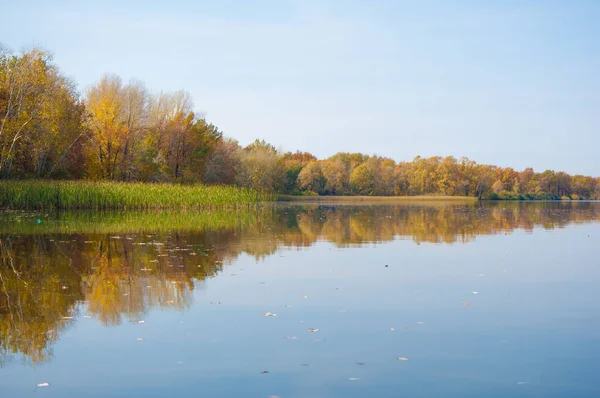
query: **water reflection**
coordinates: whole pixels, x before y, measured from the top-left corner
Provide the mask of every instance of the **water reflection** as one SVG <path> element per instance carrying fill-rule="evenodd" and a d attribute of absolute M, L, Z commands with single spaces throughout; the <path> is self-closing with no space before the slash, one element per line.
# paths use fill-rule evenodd
<path fill-rule="evenodd" d="M 440 243 L 471 242 L 479 235 L 510 233 L 513 229 L 561 228 L 571 223 L 599 222 L 600 218 L 600 203 L 549 203 L 537 204 L 504 203 L 500 204 L 451 204 L 386 206 L 274 206 L 251 212 L 167 213 L 68 213 L 57 215 L 48 214 L 4 213 L 0 221 L 0 362 L 16 357 L 34 363 L 46 362 L 52 355 L 52 345 L 66 328 L 80 316 L 92 316 L 108 327 L 128 321 L 139 322 L 149 310 L 163 307 L 183 309 L 191 305 L 192 292 L 198 283 L 219 274 L 223 266 L 243 253 L 254 256 L 257 260 L 275 253 L 279 247 L 307 247 L 322 239 L 341 247 L 389 241 L 400 238 L 421 242 Z"/>

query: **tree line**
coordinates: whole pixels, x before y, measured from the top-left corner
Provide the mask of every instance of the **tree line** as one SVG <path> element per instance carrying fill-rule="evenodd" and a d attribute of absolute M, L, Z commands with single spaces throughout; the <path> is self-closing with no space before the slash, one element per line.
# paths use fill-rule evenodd
<path fill-rule="evenodd" d="M 319 159 L 307 152 L 282 152 L 263 140 L 257 140 L 246 147 L 225 136 L 219 128 L 194 111 L 194 105 L 190 94 L 184 91 L 151 93 L 141 81 L 133 80 L 126 83 L 117 75 L 106 75 L 80 95 L 74 82 L 64 76 L 53 62 L 49 52 L 35 48 L 15 54 L 0 46 L 0 179 L 19 178 L 77 179 L 217 184 L 235 185 L 286 194 L 324 195 L 454 195 L 496 199 L 600 199 L 600 178 L 552 171 L 536 172 L 530 168 L 521 171 L 490 165 L 479 164 L 466 158 L 442 157 L 416 158 L 408 162 L 357 153 L 338 153 L 326 159 Z"/>

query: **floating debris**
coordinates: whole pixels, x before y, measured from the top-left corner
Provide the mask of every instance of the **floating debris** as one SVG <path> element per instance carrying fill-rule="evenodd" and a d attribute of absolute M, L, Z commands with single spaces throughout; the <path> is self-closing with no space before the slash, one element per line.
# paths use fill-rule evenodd
<path fill-rule="evenodd" d="M 351 381 L 357 381 L 361 379 L 359 378 L 351 377 L 347 379 Z"/>
<path fill-rule="evenodd" d="M 49 385 L 49 383 L 45 382 L 43 383 L 41 383 L 37 384 L 37 387 L 48 387 Z"/>
<path fill-rule="evenodd" d="M 356 364 L 360 366 L 364 366 L 366 364 L 362 362 L 357 362 Z"/>
<path fill-rule="evenodd" d="M 463 306 L 471 306 L 471 303 L 470 303 L 466 301 L 462 301 L 461 304 Z"/>
<path fill-rule="evenodd" d="M 406 361 L 409 359 L 405 357 L 398 357 L 397 360 L 402 361 Z"/>
<path fill-rule="evenodd" d="M 295 340 L 298 338 L 294 336 L 285 336 L 283 337 L 287 340 Z"/>
<path fill-rule="evenodd" d="M 263 371 L 261 371 L 260 374 L 267 374 L 270 372 L 265 370 Z"/>
<path fill-rule="evenodd" d="M 390 328 L 390 331 L 395 331 L 395 328 L 391 327 L 393 328 Z"/>
<path fill-rule="evenodd" d="M 143 338 L 139 337 L 135 340 L 139 341 L 143 341 Z"/>
<path fill-rule="evenodd" d="M 471 294 L 473 295 L 477 295 L 480 293 L 476 291 L 472 291 Z"/>
<path fill-rule="evenodd" d="M 319 331 L 319 329 L 317 328 L 309 328 L 307 331 L 311 333 L 314 333 Z"/>
<path fill-rule="evenodd" d="M 269 312 L 264 312 L 266 313 L 262 313 L 262 316 L 267 317 L 277 317 L 277 314 Z"/>
<path fill-rule="evenodd" d="M 210 302 L 211 305 L 219 305 L 222 303 L 219 301 L 215 301 L 217 302 Z"/>
<path fill-rule="evenodd" d="M 309 297 L 306 295 L 301 296 L 302 299 L 306 299 Z"/>
<path fill-rule="evenodd" d="M 136 323 L 140 324 L 144 324 L 146 322 L 144 320 L 140 320 Z"/>
<path fill-rule="evenodd" d="M 523 381 L 518 381 L 517 380 L 516 385 L 522 385 L 529 384 L 529 382 Z"/>
<path fill-rule="evenodd" d="M 294 306 L 290 305 L 285 305 L 286 308 L 291 308 Z"/>

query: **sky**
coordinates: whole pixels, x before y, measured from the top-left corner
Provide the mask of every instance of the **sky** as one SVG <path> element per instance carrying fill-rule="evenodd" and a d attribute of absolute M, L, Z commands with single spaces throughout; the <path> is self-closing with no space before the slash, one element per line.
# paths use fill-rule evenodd
<path fill-rule="evenodd" d="M 323 159 L 337 152 L 362 152 L 410 162 L 415 156 L 466 156 L 481 163 L 600 176 L 600 0 L 513 0 L 493 1 L 291 0 L 135 1 L 0 0 L 0 42 L 16 51 L 35 43 L 51 51 L 62 72 L 76 81 L 82 94 L 105 73 L 119 74 L 124 81 L 139 79 L 153 92 L 185 89 L 192 94 L 196 111 L 244 146 L 259 137 L 286 151 L 308 151 Z"/>

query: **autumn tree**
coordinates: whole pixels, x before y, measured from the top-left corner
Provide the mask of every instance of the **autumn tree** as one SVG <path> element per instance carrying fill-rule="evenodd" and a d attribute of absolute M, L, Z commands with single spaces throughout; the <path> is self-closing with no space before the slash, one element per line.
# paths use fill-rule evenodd
<path fill-rule="evenodd" d="M 237 170 L 240 168 L 240 157 L 241 149 L 236 141 L 231 139 L 220 138 L 216 142 L 214 147 L 207 157 L 204 171 L 203 182 L 210 184 L 234 184 Z"/>
<path fill-rule="evenodd" d="M 98 83 L 87 90 L 86 107 L 90 115 L 89 122 L 91 143 L 90 148 L 90 157 L 89 172 L 91 176 L 96 178 L 117 179 L 119 175 L 120 167 L 124 159 L 124 153 L 129 137 L 127 124 L 125 100 L 125 91 L 120 77 L 113 75 L 104 75 Z"/>
<path fill-rule="evenodd" d="M 356 193 L 363 195 L 374 195 L 375 193 L 376 182 L 372 164 L 370 165 L 366 162 L 353 169 L 350 175 L 350 181 Z"/>
<path fill-rule="evenodd" d="M 56 171 L 74 171 L 68 161 L 77 161 L 77 157 L 67 157 L 69 151 L 80 149 L 75 144 L 82 135 L 83 108 L 77 97 L 74 84 L 64 77 L 52 62 L 52 56 L 46 51 L 35 48 L 14 56 L 0 46 L 0 178 L 7 178 L 14 172 L 22 176 L 46 177 Z"/>
<path fill-rule="evenodd" d="M 325 186 L 327 182 L 326 178 L 323 175 L 321 168 L 321 162 L 317 161 L 312 161 L 305 166 L 300 172 L 297 179 L 297 184 L 300 189 L 315 193 L 322 194 L 324 191 Z"/>
<path fill-rule="evenodd" d="M 307 152 L 302 152 L 298 151 L 294 153 L 290 152 L 285 153 L 281 158 L 285 172 L 285 180 L 283 190 L 286 193 L 294 193 L 298 191 L 298 177 L 300 173 L 306 165 L 317 160 L 315 156 Z"/>
<path fill-rule="evenodd" d="M 280 160 L 277 150 L 271 145 L 262 140 L 257 140 L 243 149 L 240 154 L 240 163 L 236 175 L 236 183 L 241 186 L 267 191 L 280 191 L 283 186 L 285 178 L 283 164 Z"/>

